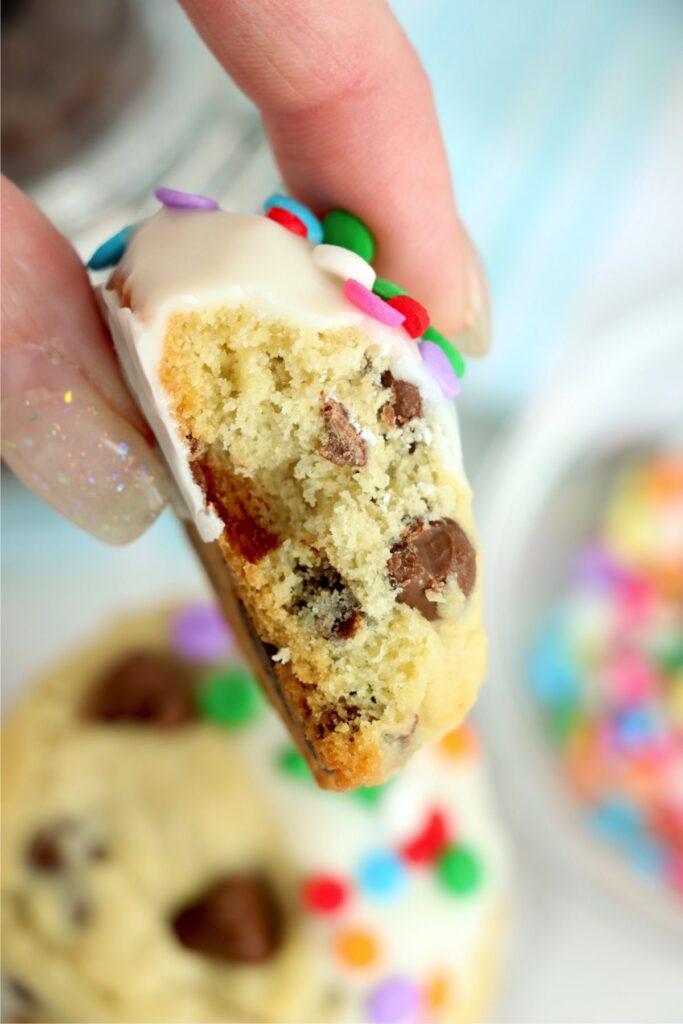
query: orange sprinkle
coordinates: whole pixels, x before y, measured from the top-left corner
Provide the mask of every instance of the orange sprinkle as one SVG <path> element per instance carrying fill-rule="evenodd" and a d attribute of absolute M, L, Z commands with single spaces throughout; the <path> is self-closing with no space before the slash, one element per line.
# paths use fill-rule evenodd
<path fill-rule="evenodd" d="M 335 945 L 335 950 L 340 960 L 347 966 L 360 968 L 369 966 L 376 961 L 378 955 L 377 944 L 371 933 L 359 928 L 349 928 L 339 933 L 336 938 Z"/>
<path fill-rule="evenodd" d="M 440 743 L 440 749 L 447 757 L 455 759 L 474 757 L 478 750 L 478 737 L 473 728 L 468 723 L 464 723 L 445 735 Z"/>
<path fill-rule="evenodd" d="M 450 997 L 450 987 L 449 980 L 445 973 L 441 972 L 436 972 L 428 980 L 426 986 L 426 999 L 429 1007 L 434 1010 L 440 1010 L 444 1008 Z"/>
<path fill-rule="evenodd" d="M 662 500 L 670 500 L 680 497 L 683 493 L 683 461 L 672 457 L 662 457 L 656 461 L 646 470 L 646 484 L 654 498 Z"/>

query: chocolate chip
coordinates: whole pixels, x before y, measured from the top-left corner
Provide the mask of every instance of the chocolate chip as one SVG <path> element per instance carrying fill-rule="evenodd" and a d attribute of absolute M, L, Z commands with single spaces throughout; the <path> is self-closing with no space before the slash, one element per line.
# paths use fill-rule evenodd
<path fill-rule="evenodd" d="M 209 449 L 192 457 L 191 467 L 194 478 L 224 525 L 226 538 L 234 549 L 249 563 L 255 563 L 280 546 L 282 540 L 272 527 L 270 509 L 265 499 L 256 492 L 253 481 L 236 473 Z M 190 437 L 191 448 L 198 450 L 197 442 Z"/>
<path fill-rule="evenodd" d="M 107 670 L 88 699 L 84 708 L 85 715 L 100 722 L 146 722 L 162 728 L 172 728 L 185 724 L 195 716 L 190 683 L 186 671 L 171 655 L 158 651 L 138 651 L 127 655 Z"/>
<path fill-rule="evenodd" d="M 362 626 L 362 616 L 360 605 L 352 591 L 337 570 L 328 561 L 322 561 L 313 566 L 300 566 L 295 570 L 300 578 L 300 583 L 290 607 L 294 613 L 310 616 L 312 628 L 324 638 L 330 640 L 351 638 Z"/>
<path fill-rule="evenodd" d="M 360 708 L 355 705 L 348 704 L 342 697 L 336 704 L 324 707 L 315 719 L 315 726 L 318 739 L 322 739 L 331 733 L 336 731 L 340 725 L 344 724 L 350 726 L 352 732 L 358 728 L 361 713 Z"/>
<path fill-rule="evenodd" d="M 388 427 L 401 426 L 413 419 L 422 415 L 422 405 L 421 396 L 418 388 L 410 382 L 402 380 L 396 380 L 388 370 L 382 374 L 381 382 L 384 387 L 392 389 L 392 400 L 381 409 L 380 415 L 383 421 Z"/>
<path fill-rule="evenodd" d="M 391 581 L 400 591 L 396 599 L 400 603 L 404 603 L 417 610 L 431 622 L 438 618 L 438 605 L 429 599 L 427 592 L 442 589 L 450 575 L 455 574 L 459 587 L 466 597 L 470 595 L 476 576 L 476 556 L 473 546 L 460 526 L 448 517 L 434 522 L 413 524 L 407 528 L 401 541 L 392 548 L 387 567 Z"/>
<path fill-rule="evenodd" d="M 82 823 L 73 818 L 64 817 L 53 821 L 38 830 L 30 840 L 25 855 L 28 865 L 36 871 L 47 873 L 58 873 L 79 862 L 104 859 L 108 854 L 106 848 L 100 839 L 95 837 Z"/>
<path fill-rule="evenodd" d="M 185 947 L 214 959 L 230 962 L 254 963 L 266 961 L 275 953 L 282 939 L 282 914 L 271 885 L 262 876 L 238 875 L 220 880 L 195 901 L 181 910 L 173 919 L 172 925 L 179 942 Z"/>
<path fill-rule="evenodd" d="M 367 465 L 367 454 L 365 441 L 351 422 L 346 408 L 336 399 L 325 397 L 323 401 L 322 412 L 326 434 L 325 443 L 319 450 L 319 454 L 328 460 L 340 466 L 363 467 Z"/>

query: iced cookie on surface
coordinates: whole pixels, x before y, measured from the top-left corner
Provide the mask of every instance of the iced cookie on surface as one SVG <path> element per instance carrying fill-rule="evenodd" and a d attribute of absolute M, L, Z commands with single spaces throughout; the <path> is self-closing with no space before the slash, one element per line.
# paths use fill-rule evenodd
<path fill-rule="evenodd" d="M 310 211 L 284 196 L 267 203 L 265 217 L 222 213 L 211 200 L 158 190 L 165 205 L 155 216 L 119 237 L 113 257 L 120 258 L 100 296 L 123 368 L 173 472 L 195 544 L 211 575 L 227 615 L 250 648 L 254 666 L 323 787 L 345 789 L 384 781 L 421 745 L 457 725 L 472 704 L 485 667 L 485 638 L 481 627 L 478 547 L 453 401 L 463 367 L 458 351 L 429 324 L 428 311 L 394 284 L 377 279 L 370 263 L 375 244 L 367 228 L 350 214 L 335 210 L 320 224 Z"/>
<path fill-rule="evenodd" d="M 143 614 L 117 623 L 87 648 L 54 668 L 8 717 L 3 734 L 2 950 L 8 1020 L 126 1022 L 369 1022 L 373 1024 L 480 1020 L 494 990 L 510 884 L 507 851 L 492 809 L 476 735 L 467 724 L 415 757 L 398 778 L 380 787 L 343 794 L 321 791 L 245 667 L 235 659 L 229 635 L 213 607 L 186 607 L 178 611 Z"/>

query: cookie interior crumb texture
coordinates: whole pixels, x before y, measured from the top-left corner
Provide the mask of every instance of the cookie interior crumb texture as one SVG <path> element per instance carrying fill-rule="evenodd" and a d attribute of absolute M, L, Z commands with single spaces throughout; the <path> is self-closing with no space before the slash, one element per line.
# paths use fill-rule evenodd
<path fill-rule="evenodd" d="M 239 305 L 172 313 L 167 322 L 158 375 L 190 450 L 192 474 L 225 526 L 218 541 L 238 592 L 264 643 L 272 648 L 274 672 L 317 757 L 323 784 L 339 788 L 382 781 L 421 743 L 458 723 L 471 704 L 484 667 L 485 641 L 481 631 L 476 546 L 468 485 L 444 463 L 442 448 L 434 444 L 416 386 L 393 377 L 386 354 L 357 327 L 317 329 L 267 315 L 246 301 Z M 404 580 L 417 577 L 419 594 L 411 596 Z M 427 550 L 416 549 L 411 540 L 420 535 Z"/>

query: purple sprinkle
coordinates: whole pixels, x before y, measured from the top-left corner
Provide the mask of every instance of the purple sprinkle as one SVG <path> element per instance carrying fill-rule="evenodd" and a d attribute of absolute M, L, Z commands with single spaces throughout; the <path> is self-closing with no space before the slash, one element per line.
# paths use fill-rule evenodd
<path fill-rule="evenodd" d="M 420 994 L 418 986 L 408 977 L 396 976 L 381 983 L 371 992 L 368 1002 L 368 1010 L 372 1024 L 407 1024 L 415 1020 L 420 1004 Z"/>
<path fill-rule="evenodd" d="M 154 195 L 164 206 L 174 209 L 214 211 L 219 209 L 219 205 L 216 200 L 203 196 L 164 187 L 156 188 Z"/>
<path fill-rule="evenodd" d="M 221 660 L 233 652 L 233 638 L 225 623 L 221 614 L 215 606 L 197 605 L 184 609 L 174 616 L 170 629 L 172 644 L 180 655 L 189 660 L 201 662 L 212 662 Z"/>
<path fill-rule="evenodd" d="M 624 575 L 623 571 L 615 562 L 608 550 L 597 541 L 586 546 L 577 557 L 574 573 L 574 578 L 576 583 L 592 589 L 611 589 L 617 586 L 622 582 Z"/>
<path fill-rule="evenodd" d="M 428 340 L 423 340 L 419 345 L 421 357 L 439 384 L 444 395 L 449 400 L 453 399 L 460 393 L 460 382 L 447 356 L 437 344 Z"/>

